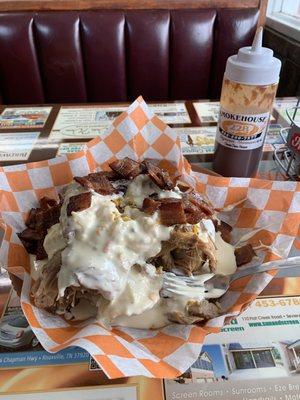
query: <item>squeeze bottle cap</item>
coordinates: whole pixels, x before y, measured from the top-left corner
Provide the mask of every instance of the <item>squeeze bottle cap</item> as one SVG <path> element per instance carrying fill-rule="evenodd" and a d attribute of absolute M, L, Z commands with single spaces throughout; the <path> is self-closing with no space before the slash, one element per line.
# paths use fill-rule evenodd
<path fill-rule="evenodd" d="M 252 46 L 244 47 L 239 50 L 237 55 L 230 56 L 227 61 L 224 78 L 240 83 L 252 85 L 268 85 L 278 83 L 281 66 L 281 61 L 273 56 L 273 52 L 270 48 L 262 47 L 263 28 L 261 26 L 257 31 L 253 41 Z"/>

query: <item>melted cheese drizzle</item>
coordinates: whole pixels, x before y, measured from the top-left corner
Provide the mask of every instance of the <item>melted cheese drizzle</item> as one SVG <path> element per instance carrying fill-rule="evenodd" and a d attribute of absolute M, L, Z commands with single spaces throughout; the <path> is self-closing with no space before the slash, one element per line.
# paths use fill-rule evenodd
<path fill-rule="evenodd" d="M 163 190 L 156 186 L 148 176 L 144 175 L 139 175 L 129 184 L 126 193 L 124 197 L 124 201 L 128 204 L 133 204 L 140 208 L 143 204 L 143 200 L 148 197 L 152 194 L 157 193 L 159 199 L 166 198 L 183 198 L 178 188 L 174 188 L 174 190 Z"/>
<path fill-rule="evenodd" d="M 170 324 L 170 321 L 168 315 L 173 312 L 180 312 L 184 314 L 188 302 L 192 300 L 199 301 L 206 299 L 219 298 L 224 294 L 224 291 L 219 289 L 211 289 L 207 294 L 204 287 L 204 282 L 213 277 L 215 275 L 211 273 L 201 275 L 203 288 L 199 288 L 196 298 L 194 292 L 188 289 L 178 292 L 178 294 L 174 293 L 170 298 L 160 298 L 158 302 L 150 309 L 141 314 L 129 316 L 123 315 L 114 319 L 111 323 L 112 326 L 124 326 L 142 329 L 157 329 Z"/>
<path fill-rule="evenodd" d="M 221 236 L 220 232 L 216 232 L 215 240 L 217 261 L 216 274 L 230 275 L 234 273 L 235 272 L 237 267 L 236 262 L 236 260 L 234 252 L 234 247 L 230 244 L 224 241 L 221 237 Z"/>
<path fill-rule="evenodd" d="M 63 226 L 62 231 L 68 230 L 68 245 L 62 252 L 62 266 L 58 275 L 59 296 L 63 296 L 66 288 L 71 285 L 78 286 L 82 285 L 86 288 L 99 291 L 106 300 L 115 301 L 125 288 L 131 267 L 136 264 L 143 266 L 148 258 L 155 256 L 161 250 L 161 242 L 169 239 L 172 228 L 160 225 L 158 219 L 158 213 L 150 216 L 136 209 L 132 209 L 127 206 L 123 215 L 121 215 L 114 201 L 119 196 L 103 196 L 93 192 L 90 207 L 80 212 L 74 212 L 68 217 L 67 226 Z M 65 218 L 61 217 L 61 224 L 64 225 Z M 66 196 L 67 202 L 69 196 Z"/>

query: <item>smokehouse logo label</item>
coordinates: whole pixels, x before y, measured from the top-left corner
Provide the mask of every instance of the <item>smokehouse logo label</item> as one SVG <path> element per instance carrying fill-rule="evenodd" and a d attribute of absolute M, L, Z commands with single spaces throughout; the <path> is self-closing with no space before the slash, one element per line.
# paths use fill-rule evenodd
<path fill-rule="evenodd" d="M 268 113 L 248 115 L 242 114 L 235 114 L 227 111 L 221 108 L 220 112 L 218 128 L 216 140 L 221 144 L 226 147 L 239 150 L 249 150 L 261 147 L 263 144 L 267 129 L 270 114 Z"/>

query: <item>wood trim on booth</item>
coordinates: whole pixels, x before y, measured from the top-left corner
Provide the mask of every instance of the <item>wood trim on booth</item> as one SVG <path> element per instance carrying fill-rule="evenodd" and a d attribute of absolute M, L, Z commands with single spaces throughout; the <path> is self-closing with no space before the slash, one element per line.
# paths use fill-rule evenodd
<path fill-rule="evenodd" d="M 63 10 L 79 10 L 102 9 L 121 9 L 125 10 L 130 9 L 191 9 L 214 8 L 230 8 L 234 9 L 255 8 L 260 8 L 260 13 L 259 24 L 264 24 L 267 5 L 267 0 L 245 0 L 241 1 L 235 0 L 38 0 L 0 0 L 0 12 L 15 11 L 30 11 Z"/>
<path fill-rule="evenodd" d="M 266 25 L 265 24 L 266 20 L 266 16 L 267 10 L 268 0 L 260 0 L 260 4 L 259 9 L 260 10 L 258 22 L 258 27 Z"/>

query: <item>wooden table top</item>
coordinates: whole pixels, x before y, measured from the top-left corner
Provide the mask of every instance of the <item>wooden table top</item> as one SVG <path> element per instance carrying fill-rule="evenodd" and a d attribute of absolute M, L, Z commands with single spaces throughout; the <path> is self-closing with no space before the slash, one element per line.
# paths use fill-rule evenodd
<path fill-rule="evenodd" d="M 39 132 L 39 136 L 29 157 L 26 161 L 0 161 L 0 165 L 11 165 L 19 163 L 38 161 L 55 157 L 57 154 L 59 145 L 63 143 L 83 143 L 90 139 L 83 137 L 65 138 L 58 140 L 49 142 L 49 137 L 54 124 L 58 115 L 59 111 L 62 106 L 75 107 L 94 107 L 101 108 L 126 106 L 130 103 L 86 103 L 82 104 L 45 104 L 23 105 L 0 105 L 0 114 L 7 108 L 43 107 L 48 106 L 53 107 L 45 124 L 42 128 L 36 127 L 31 127 L 19 129 L 15 128 L 0 128 L 0 135 L 2 134 L 22 132 Z M 172 127 L 177 128 L 215 127 L 217 122 L 201 122 L 193 104 L 195 102 L 210 103 L 210 100 L 205 100 L 181 101 L 177 101 L 161 102 L 147 102 L 150 104 L 171 104 L 184 102 L 191 121 L 190 123 L 172 125 L 168 124 Z M 197 164 L 199 166 L 200 163 L 208 163 L 212 161 L 213 153 L 209 153 L 205 154 L 197 154 L 185 155 L 189 162 Z M 264 151 L 263 156 L 263 160 L 273 160 L 273 150 L 271 151 Z M 274 110 L 273 115 L 274 119 L 272 123 L 278 123 L 280 116 L 276 110 Z"/>

